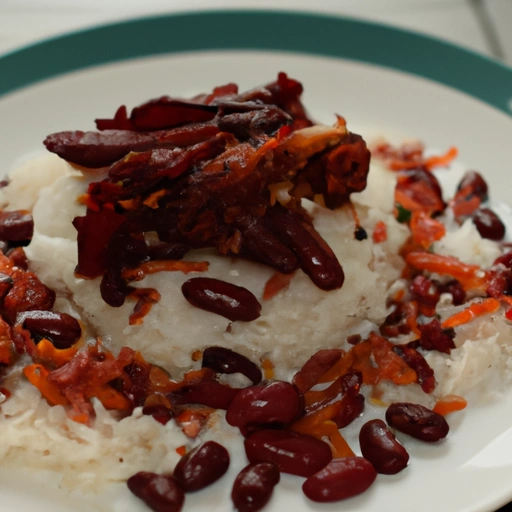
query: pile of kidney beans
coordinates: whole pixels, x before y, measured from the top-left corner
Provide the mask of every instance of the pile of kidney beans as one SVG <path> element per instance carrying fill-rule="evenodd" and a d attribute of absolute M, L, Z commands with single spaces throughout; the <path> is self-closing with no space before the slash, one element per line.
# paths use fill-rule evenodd
<path fill-rule="evenodd" d="M 241 373 L 250 379 L 253 384 L 217 400 L 224 403 L 227 423 L 238 428 L 244 437 L 245 452 L 249 463 L 238 475 L 232 485 L 231 497 L 236 511 L 245 512 L 261 510 L 268 502 L 282 472 L 305 478 L 301 489 L 309 499 L 316 502 L 331 502 L 345 499 L 363 492 L 373 483 L 378 474 L 396 474 L 408 465 L 409 455 L 404 447 L 396 438 L 391 428 L 426 442 L 435 442 L 448 435 L 449 427 L 443 416 L 420 405 L 408 403 L 394 403 L 386 410 L 386 422 L 376 419 L 366 422 L 360 430 L 359 440 L 362 456 L 333 457 L 331 446 L 321 438 L 292 430 L 294 422 L 313 412 L 304 403 L 304 393 L 315 386 L 318 377 L 333 366 L 332 350 L 320 350 L 296 373 L 291 382 L 276 380 L 262 380 L 262 373 L 258 366 L 244 356 L 225 348 L 209 347 L 203 353 L 202 365 L 219 373 Z M 212 484 L 225 474 L 230 464 L 230 458 L 227 449 L 214 441 L 207 441 L 184 454 L 171 475 L 140 472 L 131 477 L 127 483 L 130 490 L 156 512 L 178 512 L 183 508 L 186 494 L 200 490 Z M 355 373 L 346 374 L 343 385 L 340 378 L 338 400 L 347 397 L 359 397 L 350 403 L 337 422 L 338 427 L 345 426 L 361 415 L 364 405 L 364 398 L 359 392 L 361 376 Z M 204 403 L 210 391 L 206 386 L 193 389 L 193 402 Z"/>

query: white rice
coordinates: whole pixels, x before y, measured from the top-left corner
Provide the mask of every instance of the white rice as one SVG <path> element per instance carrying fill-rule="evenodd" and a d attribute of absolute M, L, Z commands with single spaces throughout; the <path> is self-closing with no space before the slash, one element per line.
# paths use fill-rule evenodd
<path fill-rule="evenodd" d="M 186 258 L 210 261 L 210 268 L 207 274 L 249 288 L 263 304 L 261 317 L 250 323 L 234 322 L 228 331 L 229 320 L 193 307 L 182 297 L 180 286 L 190 277 L 178 272 L 150 275 L 136 286 L 157 288 L 162 297 L 140 326 L 129 326 L 127 321 L 134 304 L 130 301 L 118 309 L 106 305 L 99 296 L 99 280 L 88 281 L 75 278 L 73 272 L 77 261 L 76 234 L 70 220 L 86 211 L 76 200 L 98 173 L 84 178 L 55 156 L 48 155 L 12 174 L 10 186 L 0 190 L 0 202 L 4 207 L 32 209 L 36 227 L 32 243 L 25 249 L 32 268 L 46 284 L 57 291 L 60 305 L 84 315 L 93 334 L 102 336 L 108 347 L 115 352 L 126 345 L 140 351 L 148 361 L 161 365 L 176 375 L 191 366 L 191 351 L 213 345 L 230 347 L 256 361 L 268 356 L 275 365 L 278 377 L 287 377 L 312 354 L 321 348 L 346 347 L 346 337 L 357 332 L 364 336 L 381 323 L 389 312 L 386 305 L 389 290 L 403 285 L 399 278 L 404 264 L 397 252 L 410 234 L 407 228 L 393 217 L 395 176 L 376 162 L 372 164 L 367 190 L 351 196 L 369 238 L 363 241 L 354 240 L 354 221 L 348 208 L 330 211 L 315 205 L 310 206 L 316 228 L 337 255 L 345 271 L 345 284 L 339 291 L 327 292 L 320 290 L 299 270 L 288 288 L 269 301 L 261 301 L 264 285 L 274 270 L 254 263 L 220 257 L 210 251 L 199 251 Z M 119 421 L 95 400 L 96 421 L 92 428 L 70 421 L 62 407 L 50 407 L 35 389 L 14 368 L 8 382 L 16 382 L 11 397 L 0 404 L 0 460 L 2 465 L 50 469 L 63 473 L 62 485 L 90 489 L 123 480 L 140 470 L 171 471 L 177 459 L 176 448 L 189 442 L 172 421 L 164 426 L 137 410 L 129 417 Z M 511 380 L 511 347 L 502 311 L 478 319 L 457 330 L 456 347 L 450 356 L 436 352 L 426 353 L 426 358 L 435 371 L 438 384 L 433 395 L 425 395 L 417 384 L 399 388 L 388 384 L 381 385 L 382 400 L 409 401 L 432 406 L 437 398 L 453 393 L 463 395 L 472 392 L 481 399 L 489 400 Z M 464 262 L 488 267 L 499 253 L 499 245 L 482 239 L 472 224 L 466 223 L 448 234 L 433 247 L 437 253 L 456 255 Z M 375 245 L 370 237 L 378 220 L 387 226 L 387 241 Z M 458 310 L 449 303 L 441 303 L 437 312 L 444 318 Z"/>

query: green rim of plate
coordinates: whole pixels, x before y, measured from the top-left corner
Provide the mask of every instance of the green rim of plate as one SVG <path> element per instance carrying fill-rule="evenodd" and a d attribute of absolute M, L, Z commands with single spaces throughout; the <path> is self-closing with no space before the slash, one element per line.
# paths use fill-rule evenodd
<path fill-rule="evenodd" d="M 341 58 L 373 64 L 403 71 L 439 82 L 468 94 L 511 115 L 512 69 L 498 62 L 461 48 L 429 37 L 364 21 L 333 16 L 285 11 L 229 10 L 172 14 L 133 20 L 98 27 L 47 40 L 0 57 L 0 95 L 61 74 L 105 63 L 168 53 L 207 50 L 249 50 L 284 51 Z"/>

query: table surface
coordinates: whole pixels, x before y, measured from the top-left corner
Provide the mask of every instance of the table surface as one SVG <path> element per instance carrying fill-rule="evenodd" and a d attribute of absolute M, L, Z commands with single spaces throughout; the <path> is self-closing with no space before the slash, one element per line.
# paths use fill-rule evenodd
<path fill-rule="evenodd" d="M 428 34 L 452 42 L 480 53 L 500 59 L 512 65 L 512 32 L 509 28 L 512 23 L 512 0 L 314 0 L 282 0 L 278 2 L 272 0 L 86 0 L 0 0 L 0 55 L 44 38 L 95 25 L 136 17 L 152 15 L 169 12 L 210 8 L 229 7 L 290 8 L 331 13 L 371 20 Z"/>
<path fill-rule="evenodd" d="M 242 8 L 295 9 L 343 15 L 378 22 L 419 32 L 445 40 L 512 65 L 512 0 L 357 0 L 285 0 L 278 2 L 271 0 L 64 0 L 0 0 L 0 55 L 42 39 L 93 26 L 127 19 L 179 11 L 221 8 Z"/>

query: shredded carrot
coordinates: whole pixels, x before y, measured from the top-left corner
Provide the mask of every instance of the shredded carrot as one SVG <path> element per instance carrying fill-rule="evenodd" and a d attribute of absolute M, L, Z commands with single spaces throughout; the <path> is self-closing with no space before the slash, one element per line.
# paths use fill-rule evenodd
<path fill-rule="evenodd" d="M 45 338 L 43 338 L 36 346 L 32 357 L 39 362 L 59 368 L 69 362 L 78 351 L 78 343 L 67 349 L 57 349 L 52 342 Z"/>
<path fill-rule="evenodd" d="M 183 445 L 175 449 L 177 454 L 181 456 L 182 458 L 186 453 L 186 447 L 187 446 Z"/>
<path fill-rule="evenodd" d="M 269 300 L 275 296 L 281 291 L 288 287 L 295 274 L 294 272 L 289 274 L 284 274 L 280 272 L 275 272 L 266 282 L 263 294 L 263 300 Z"/>
<path fill-rule="evenodd" d="M 23 370 L 24 375 L 29 381 L 32 384 L 38 389 L 46 400 L 52 405 L 69 405 L 68 399 L 64 396 L 63 396 L 58 387 L 48 381 L 48 376 L 50 371 L 40 364 L 33 364 L 25 367 Z"/>
<path fill-rule="evenodd" d="M 202 359 L 202 351 L 198 349 L 192 352 L 191 359 L 196 362 Z"/>
<path fill-rule="evenodd" d="M 444 155 L 434 156 L 429 158 L 424 161 L 424 165 L 429 171 L 436 167 L 447 167 L 452 161 L 452 160 L 456 158 L 458 154 L 458 149 L 455 147 L 451 147 Z"/>
<path fill-rule="evenodd" d="M 433 411 L 444 416 L 450 413 L 457 411 L 463 410 L 467 405 L 467 401 L 463 397 L 456 395 L 451 394 L 444 397 L 437 401 L 436 405 L 434 406 Z"/>
<path fill-rule="evenodd" d="M 500 307 L 500 303 L 497 299 L 490 297 L 478 302 L 473 303 L 467 308 L 447 318 L 442 324 L 442 328 L 453 328 L 467 323 L 479 316 L 497 311 Z"/>
<path fill-rule="evenodd" d="M 100 386 L 95 386 L 91 391 L 91 393 L 86 395 L 89 398 L 95 397 L 99 399 L 104 407 L 108 410 L 129 410 L 131 407 L 131 402 L 127 397 L 106 383 Z"/>
<path fill-rule="evenodd" d="M 176 420 L 181 427 L 184 434 L 190 438 L 196 438 L 206 423 L 209 417 L 214 411 L 214 409 L 208 408 L 202 408 L 200 409 L 187 409 L 177 416 Z"/>
<path fill-rule="evenodd" d="M 371 333 L 369 339 L 361 342 L 352 347 L 348 353 L 339 361 L 318 379 L 318 383 L 332 382 L 349 371 L 360 371 L 365 384 L 375 385 L 382 380 L 390 380 L 398 385 L 407 385 L 418 381 L 418 375 L 402 358 L 393 351 L 393 344 L 384 338 L 374 333 Z"/>
<path fill-rule="evenodd" d="M 293 423 L 290 428 L 297 432 L 310 434 L 314 431 L 319 435 L 327 435 L 327 433 L 316 430 L 320 425 L 327 421 L 331 420 L 340 412 L 342 405 L 341 401 L 335 401 L 310 413 Z"/>
<path fill-rule="evenodd" d="M 451 205 L 455 217 L 462 217 L 470 215 L 478 209 L 481 203 L 481 198 L 475 195 L 466 200 L 455 202 L 454 201 L 450 202 L 450 207 Z"/>
<path fill-rule="evenodd" d="M 359 227 L 360 225 L 360 221 L 359 216 L 354 204 L 350 201 L 349 200 L 348 205 L 349 207 L 355 222 L 356 227 Z"/>
<path fill-rule="evenodd" d="M 304 394 L 304 399 L 306 407 L 325 401 L 333 399 L 341 392 L 341 384 L 337 378 L 331 385 L 326 388 L 322 390 L 310 390 Z"/>
<path fill-rule="evenodd" d="M 266 380 L 270 380 L 274 378 L 275 376 L 274 366 L 273 363 L 268 359 L 266 358 L 261 361 L 261 365 L 264 372 L 264 376 Z"/>
<path fill-rule="evenodd" d="M 425 249 L 427 249 L 431 246 L 433 242 L 440 240 L 446 234 L 446 229 L 443 223 L 433 218 L 426 212 L 422 210 L 416 210 L 412 212 L 410 224 L 413 240 L 415 243 L 421 246 Z"/>
<path fill-rule="evenodd" d="M 155 304 L 159 301 L 161 297 L 159 292 L 152 288 L 138 288 L 129 294 L 129 298 L 135 299 L 137 301 L 132 313 L 129 318 L 129 325 L 141 325 L 145 316 L 149 313 L 153 306 Z"/>
<path fill-rule="evenodd" d="M 177 260 L 157 260 L 144 263 L 135 268 L 129 269 L 125 269 L 122 274 L 123 278 L 129 281 L 141 281 L 146 275 L 166 271 L 180 271 L 186 274 L 193 272 L 204 272 L 208 270 L 209 266 L 209 262 L 200 262 Z"/>
<path fill-rule="evenodd" d="M 337 428 L 328 436 L 333 450 L 333 458 L 351 457 L 355 456 L 355 454 L 345 439 Z M 336 428 L 336 424 L 332 422 L 325 422 L 328 423 L 332 423 Z"/>
<path fill-rule="evenodd" d="M 466 264 L 454 257 L 425 252 L 411 252 L 406 255 L 406 260 L 408 264 L 417 269 L 451 276 L 461 282 L 465 289 L 478 290 L 484 291 L 487 287 L 486 274 L 479 266 Z"/>
<path fill-rule="evenodd" d="M 143 202 L 143 204 L 153 209 L 155 209 L 159 208 L 158 201 L 158 200 L 166 194 L 166 190 L 162 189 L 155 192 L 149 195 Z"/>
<path fill-rule="evenodd" d="M 134 210 L 138 207 L 140 202 L 139 197 L 132 199 L 121 200 L 117 202 L 122 207 L 127 210 Z"/>
<path fill-rule="evenodd" d="M 387 240 L 387 228 L 386 224 L 382 221 L 378 221 L 375 225 L 372 237 L 374 243 L 381 243 Z"/>

